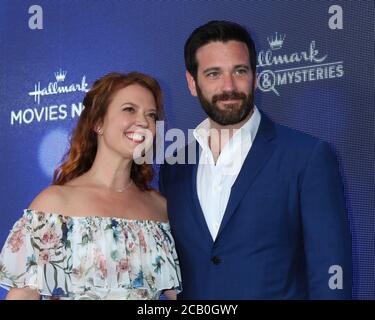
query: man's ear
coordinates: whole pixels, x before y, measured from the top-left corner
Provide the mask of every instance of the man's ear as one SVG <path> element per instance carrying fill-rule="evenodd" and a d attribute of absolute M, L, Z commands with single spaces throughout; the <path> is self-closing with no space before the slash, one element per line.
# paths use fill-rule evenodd
<path fill-rule="evenodd" d="M 186 72 L 186 78 L 188 85 L 188 87 L 192 96 L 197 96 L 196 85 L 195 81 L 192 75 L 187 71 Z"/>
<path fill-rule="evenodd" d="M 256 74 L 253 76 L 255 77 L 254 82 L 254 86 L 253 90 L 255 93 L 256 88 L 257 90 L 258 84 L 258 80 L 256 76 Z"/>

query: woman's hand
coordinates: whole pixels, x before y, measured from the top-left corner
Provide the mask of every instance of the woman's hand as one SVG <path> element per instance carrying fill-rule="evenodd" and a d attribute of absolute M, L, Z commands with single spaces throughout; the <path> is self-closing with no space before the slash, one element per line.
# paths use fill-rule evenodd
<path fill-rule="evenodd" d="M 32 289 L 28 287 L 24 287 L 26 288 L 14 288 L 10 289 L 6 297 L 6 300 L 38 300 L 40 299 L 40 295 L 38 291 L 36 289 Z"/>

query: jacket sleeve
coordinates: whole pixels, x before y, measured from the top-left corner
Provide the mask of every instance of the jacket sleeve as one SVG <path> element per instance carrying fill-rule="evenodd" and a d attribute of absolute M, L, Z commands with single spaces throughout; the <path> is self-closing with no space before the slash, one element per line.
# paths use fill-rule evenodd
<path fill-rule="evenodd" d="M 351 299 L 352 283 L 352 271 L 351 238 L 342 185 L 337 162 L 335 157 L 327 143 L 319 142 L 315 146 L 308 161 L 302 180 L 300 188 L 301 211 L 303 228 L 304 246 L 305 250 L 309 292 L 309 299 Z"/>
<path fill-rule="evenodd" d="M 161 165 L 159 171 L 159 181 L 158 179 L 159 189 L 160 193 L 165 197 L 166 197 L 165 192 L 166 192 L 164 184 L 164 178 L 165 172 L 166 170 L 165 165 Z"/>

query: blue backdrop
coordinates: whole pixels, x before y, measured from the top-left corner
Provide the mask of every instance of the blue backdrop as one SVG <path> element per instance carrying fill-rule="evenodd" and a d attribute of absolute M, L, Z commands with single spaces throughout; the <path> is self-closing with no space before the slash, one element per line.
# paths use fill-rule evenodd
<path fill-rule="evenodd" d="M 375 232 L 374 63 L 374 1 L 126 1 L 82 1 L 5 0 L 0 4 L 0 171 L 0 245 L 2 246 L 11 227 L 38 192 L 50 183 L 53 170 L 67 147 L 67 138 L 80 113 L 82 98 L 95 79 L 111 71 L 127 72 L 136 70 L 154 75 L 161 83 L 165 96 L 167 128 L 177 127 L 186 131 L 196 126 L 205 116 L 197 100 L 189 95 L 185 81 L 183 54 L 184 42 L 193 29 L 211 19 L 228 19 L 243 24 L 252 32 L 258 51 L 258 86 L 255 103 L 275 121 L 308 133 L 330 142 L 338 157 L 344 185 L 353 240 L 353 297 L 357 299 L 375 299 Z"/>

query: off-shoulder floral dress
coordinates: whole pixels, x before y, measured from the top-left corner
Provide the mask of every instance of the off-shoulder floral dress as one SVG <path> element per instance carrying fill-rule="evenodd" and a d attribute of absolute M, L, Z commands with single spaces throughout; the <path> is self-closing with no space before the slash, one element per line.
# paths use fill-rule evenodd
<path fill-rule="evenodd" d="M 16 222 L 7 239 L 0 255 L 0 286 L 7 288 L 22 288 L 27 286 L 36 289 L 40 292 L 42 299 L 158 299 L 163 290 L 170 289 L 181 290 L 181 275 L 173 238 L 170 231 L 169 223 L 157 221 L 93 216 L 85 217 L 73 217 L 25 209 L 22 217 Z"/>

